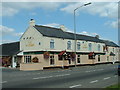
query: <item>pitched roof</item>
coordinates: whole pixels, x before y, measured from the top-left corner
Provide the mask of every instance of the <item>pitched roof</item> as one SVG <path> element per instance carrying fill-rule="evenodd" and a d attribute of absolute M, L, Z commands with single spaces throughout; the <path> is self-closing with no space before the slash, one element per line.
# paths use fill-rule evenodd
<path fill-rule="evenodd" d="M 74 33 L 66 32 L 60 29 L 60 28 L 46 27 L 48 26 L 35 25 L 34 28 L 38 30 L 43 36 L 52 37 L 61 38 L 66 39 L 70 39 L 74 40 Z M 76 39 L 79 40 L 83 40 L 97 42 L 101 42 L 102 44 L 102 41 L 95 37 L 89 36 L 78 34 L 76 34 Z"/>
<path fill-rule="evenodd" d="M 66 39 L 70 39 L 74 40 L 74 36 L 75 34 L 74 33 L 66 32 L 62 30 L 59 28 L 50 27 L 46 26 L 39 25 L 35 25 L 34 28 L 40 32 L 43 36 L 52 37 L 61 38 Z M 111 41 L 106 40 L 102 40 L 98 38 L 90 36 L 80 34 L 76 34 L 76 39 L 78 40 L 82 40 L 95 42 L 104 43 L 108 46 L 119 47 L 118 45 Z"/>
<path fill-rule="evenodd" d="M 117 44 L 111 41 L 106 40 L 102 40 L 103 42 L 104 43 L 108 46 L 119 47 Z"/>
<path fill-rule="evenodd" d="M 8 56 L 15 55 L 20 52 L 20 42 L 15 42 L 11 43 L 8 43 L 0 45 L 0 50 L 3 52 L 0 52 L 0 55 L 3 56 Z"/>

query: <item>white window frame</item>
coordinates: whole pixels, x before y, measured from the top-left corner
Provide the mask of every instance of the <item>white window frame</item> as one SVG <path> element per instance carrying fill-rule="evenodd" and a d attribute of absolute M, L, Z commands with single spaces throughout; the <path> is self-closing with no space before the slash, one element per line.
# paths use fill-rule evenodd
<path fill-rule="evenodd" d="M 92 43 L 89 43 L 88 46 L 89 51 L 92 51 Z"/>
<path fill-rule="evenodd" d="M 67 49 L 70 50 L 71 50 L 71 41 L 68 41 L 67 44 Z"/>
<path fill-rule="evenodd" d="M 54 49 L 55 45 L 53 44 L 55 43 L 53 39 L 51 39 L 50 44 L 50 49 Z"/>
<path fill-rule="evenodd" d="M 99 43 L 98 46 L 98 51 L 101 51 L 101 47 Z"/>
<path fill-rule="evenodd" d="M 78 50 L 82 49 L 79 47 L 81 47 L 81 43 L 79 42 L 77 42 L 77 50 Z"/>
<path fill-rule="evenodd" d="M 24 56 L 24 63 L 31 63 L 31 56 Z"/>
<path fill-rule="evenodd" d="M 54 55 L 50 55 L 50 63 L 51 66 L 55 64 L 55 62 Z M 51 63 L 52 59 L 53 61 L 53 63 Z"/>
<path fill-rule="evenodd" d="M 77 57 L 77 63 L 80 64 L 81 63 L 81 56 L 79 54 Z M 80 62 L 78 62 L 78 58 L 80 61 Z"/>

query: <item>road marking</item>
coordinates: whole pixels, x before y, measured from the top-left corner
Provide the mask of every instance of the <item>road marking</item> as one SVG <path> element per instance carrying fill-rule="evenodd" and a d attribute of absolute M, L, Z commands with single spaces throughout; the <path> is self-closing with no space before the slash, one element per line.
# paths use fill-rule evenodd
<path fill-rule="evenodd" d="M 50 78 L 50 76 L 48 77 L 44 77 L 32 78 L 35 79 L 39 79 Z"/>
<path fill-rule="evenodd" d="M 69 74 L 64 74 L 62 75 L 58 75 L 45 77 L 41 77 L 33 78 L 34 79 L 42 79 L 54 77 L 66 76 L 71 75 Z"/>
<path fill-rule="evenodd" d="M 90 83 L 95 83 L 99 81 L 97 80 L 93 80 L 95 81 L 91 81 Z"/>
<path fill-rule="evenodd" d="M 105 78 L 104 79 L 104 80 L 109 79 L 112 77 L 107 77 Z"/>
<path fill-rule="evenodd" d="M 32 78 L 35 79 L 41 79 L 39 78 Z"/>
<path fill-rule="evenodd" d="M 57 75 L 54 77 L 58 76 L 56 77 L 63 76 L 67 76 L 71 74 L 64 74 L 62 75 Z"/>
<path fill-rule="evenodd" d="M 68 88 L 73 88 L 78 87 L 83 85 L 80 84 L 78 85 L 71 86 Z"/>
<path fill-rule="evenodd" d="M 50 78 L 54 76 L 49 76 L 47 77 L 42 77 L 32 78 L 35 79 L 41 79 Z"/>
<path fill-rule="evenodd" d="M 90 71 L 84 71 L 87 72 L 92 72 Z"/>
<path fill-rule="evenodd" d="M 105 70 L 103 69 L 98 69 L 98 71 Z"/>
<path fill-rule="evenodd" d="M 89 71 L 84 71 L 87 72 L 93 72 L 97 70 L 91 70 Z"/>
<path fill-rule="evenodd" d="M 4 82 L 0 82 L 1 83 L 7 83 L 7 81 L 2 81 Z"/>
<path fill-rule="evenodd" d="M 57 75 L 54 77 L 59 77 L 64 75 Z"/>
<path fill-rule="evenodd" d="M 64 74 L 64 76 L 71 75 L 69 74 Z"/>
<path fill-rule="evenodd" d="M 113 76 L 116 77 L 117 77 L 117 75 Z"/>
<path fill-rule="evenodd" d="M 52 76 L 47 77 L 50 78 L 54 76 Z"/>

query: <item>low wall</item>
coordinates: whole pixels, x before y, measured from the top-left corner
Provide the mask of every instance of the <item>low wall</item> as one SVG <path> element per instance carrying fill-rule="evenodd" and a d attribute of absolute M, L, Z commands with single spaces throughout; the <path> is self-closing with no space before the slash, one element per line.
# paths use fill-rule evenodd
<path fill-rule="evenodd" d="M 40 63 L 21 63 L 20 66 L 20 70 L 28 71 L 31 70 L 43 70 L 43 65 Z"/>

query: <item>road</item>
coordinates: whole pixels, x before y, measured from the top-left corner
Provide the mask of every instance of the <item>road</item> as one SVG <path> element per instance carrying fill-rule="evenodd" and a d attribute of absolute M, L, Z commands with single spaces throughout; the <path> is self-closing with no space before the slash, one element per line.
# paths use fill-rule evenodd
<path fill-rule="evenodd" d="M 90 66 L 82 66 L 74 67 L 67 69 L 59 69 L 35 71 L 21 71 L 14 69 L 10 69 L 4 68 L 2 72 L 2 82 L 0 82 L 1 83 L 3 88 L 103 88 L 113 84 L 116 84 L 118 81 L 117 68 L 118 64 L 116 63 L 114 64 L 106 64 Z"/>

